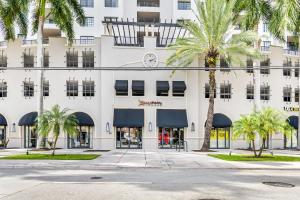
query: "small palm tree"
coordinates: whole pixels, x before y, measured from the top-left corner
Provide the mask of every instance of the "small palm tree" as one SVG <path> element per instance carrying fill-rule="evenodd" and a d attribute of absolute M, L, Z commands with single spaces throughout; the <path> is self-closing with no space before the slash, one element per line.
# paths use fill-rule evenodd
<path fill-rule="evenodd" d="M 38 129 L 40 134 L 45 137 L 49 136 L 49 134 L 52 134 L 54 139 L 52 148 L 53 148 L 52 156 L 53 155 L 55 155 L 55 151 L 58 138 L 62 130 L 65 133 L 70 136 L 74 136 L 78 134 L 78 131 L 76 127 L 78 126 L 78 122 L 75 116 L 71 114 L 71 115 L 66 113 L 70 110 L 66 109 L 61 110 L 59 106 L 55 105 L 50 111 L 45 111 L 43 114 L 38 117 Z"/>
<path fill-rule="evenodd" d="M 184 28 L 189 32 L 189 37 L 176 40 L 175 44 L 170 46 L 169 49 L 175 51 L 167 60 L 168 65 L 176 64 L 179 66 L 184 67 L 189 65 L 194 61 L 200 58 L 206 58 L 209 65 L 209 105 L 207 115 L 207 121 L 205 129 L 205 136 L 203 145 L 201 149 L 203 151 L 208 151 L 210 147 L 210 134 L 212 127 L 214 108 L 214 91 L 216 87 L 216 79 L 215 75 L 217 62 L 221 55 L 223 57 L 229 62 L 236 63 L 241 63 L 240 57 L 251 57 L 255 58 L 259 57 L 259 52 L 254 49 L 252 44 L 257 38 L 256 33 L 250 31 L 246 31 L 231 37 L 231 33 L 235 27 L 234 25 L 235 13 L 233 12 L 235 1 L 221 0 L 208 0 L 204 2 L 197 0 L 195 1 L 197 9 L 194 12 L 196 16 L 196 21 L 188 21 L 183 24 Z"/>

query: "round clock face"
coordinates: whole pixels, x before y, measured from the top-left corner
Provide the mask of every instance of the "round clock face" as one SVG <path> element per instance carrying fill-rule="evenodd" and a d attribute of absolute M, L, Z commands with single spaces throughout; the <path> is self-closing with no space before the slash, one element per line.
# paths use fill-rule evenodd
<path fill-rule="evenodd" d="M 152 53 L 148 53 L 144 55 L 143 60 L 143 65 L 146 67 L 157 67 L 158 65 L 158 56 L 156 54 Z"/>

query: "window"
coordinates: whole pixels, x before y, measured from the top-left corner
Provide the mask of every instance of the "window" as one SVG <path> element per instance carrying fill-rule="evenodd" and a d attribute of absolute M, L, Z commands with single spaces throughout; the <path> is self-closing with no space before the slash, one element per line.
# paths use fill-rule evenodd
<path fill-rule="evenodd" d="M 94 0 L 80 0 L 80 5 L 83 7 L 92 7 L 90 8 L 94 7 Z"/>
<path fill-rule="evenodd" d="M 33 97 L 34 95 L 34 82 L 30 81 L 24 81 L 23 84 L 23 91 L 24 97 Z"/>
<path fill-rule="evenodd" d="M 224 83 L 220 85 L 220 98 L 223 99 L 230 99 L 231 97 L 231 84 L 227 83 Z"/>
<path fill-rule="evenodd" d="M 263 22 L 263 32 L 266 32 L 264 33 L 268 32 L 268 23 L 267 22 Z"/>
<path fill-rule="evenodd" d="M 270 67 L 269 69 L 270 65 L 270 58 L 268 56 L 264 56 L 264 58 L 265 59 L 261 60 L 260 65 L 261 66 L 260 73 L 266 75 L 270 74 Z"/>
<path fill-rule="evenodd" d="M 145 87 L 144 85 L 144 81 L 140 81 L 136 80 L 137 81 L 132 81 L 132 96 L 144 96 L 145 90 L 144 92 Z"/>
<path fill-rule="evenodd" d="M 7 57 L 4 53 L 4 51 L 1 51 L 0 56 L 0 68 L 6 68 L 7 66 Z"/>
<path fill-rule="evenodd" d="M 43 62 L 44 68 L 48 68 L 49 66 L 49 52 L 45 51 L 44 50 L 43 57 Z"/>
<path fill-rule="evenodd" d="M 67 67 L 78 67 L 78 51 L 75 51 L 74 48 L 71 52 L 70 48 L 66 53 Z"/>
<path fill-rule="evenodd" d="M 160 5 L 160 0 L 137 0 L 137 6 L 142 7 L 159 7 Z"/>
<path fill-rule="evenodd" d="M 209 64 L 207 60 L 207 58 L 205 58 L 205 71 L 209 71 Z"/>
<path fill-rule="evenodd" d="M 178 10 L 191 10 L 191 2 L 186 0 L 180 0 L 182 1 L 178 1 Z"/>
<path fill-rule="evenodd" d="M 78 81 L 73 80 L 69 80 L 68 82 L 67 80 L 67 86 L 66 84 L 67 90 L 67 96 L 70 97 L 77 97 L 78 95 Z"/>
<path fill-rule="evenodd" d="M 128 80 L 116 80 L 115 82 L 115 86 L 116 96 L 128 96 Z"/>
<path fill-rule="evenodd" d="M 185 81 L 173 81 L 172 84 L 172 95 L 175 97 L 183 97 L 185 96 L 185 92 L 187 88 L 186 83 L 185 85 Z"/>
<path fill-rule="evenodd" d="M 250 58 L 248 58 L 246 62 L 247 69 L 247 73 L 253 73 L 254 72 L 253 69 L 253 60 Z"/>
<path fill-rule="evenodd" d="M 294 71 L 295 75 L 294 73 L 295 77 L 299 77 L 299 66 L 300 68 L 299 59 L 296 63 L 295 61 L 295 73 Z"/>
<path fill-rule="evenodd" d="M 209 97 L 210 93 L 209 95 L 210 86 L 207 82 L 205 85 L 205 98 L 209 98 Z M 214 90 L 214 98 L 216 98 L 216 87 Z"/>
<path fill-rule="evenodd" d="M 94 66 L 94 51 L 89 50 L 87 51 L 83 51 L 82 54 L 82 67 L 85 68 L 93 68 Z"/>
<path fill-rule="evenodd" d="M 82 26 L 87 27 L 93 27 L 94 25 L 94 17 L 85 17 L 84 25 L 83 23 Z"/>
<path fill-rule="evenodd" d="M 291 71 L 292 63 L 291 58 L 286 58 L 284 62 L 283 63 L 283 69 L 284 67 L 283 72 L 283 76 L 291 76 L 291 73 L 292 69 Z"/>
<path fill-rule="evenodd" d="M 250 84 L 248 84 L 246 88 L 246 99 L 251 100 L 255 99 L 254 98 L 254 85 Z"/>
<path fill-rule="evenodd" d="M 167 81 L 156 81 L 156 96 L 168 96 L 170 87 L 169 84 L 169 82 Z"/>
<path fill-rule="evenodd" d="M 118 7 L 118 0 L 105 0 L 105 7 Z"/>
<path fill-rule="evenodd" d="M 262 42 L 261 51 L 270 51 L 271 41 L 264 41 Z"/>
<path fill-rule="evenodd" d="M 83 92 L 83 96 L 86 97 L 94 97 L 95 95 L 95 85 L 94 81 L 84 81 L 82 82 Z"/>
<path fill-rule="evenodd" d="M 260 89 L 260 99 L 266 101 L 270 100 L 270 86 L 266 85 L 262 85 Z"/>
<path fill-rule="evenodd" d="M 27 52 L 25 49 L 25 52 L 23 54 L 23 60 L 24 68 L 30 68 L 34 67 L 34 56 L 30 50 L 30 48 Z"/>
<path fill-rule="evenodd" d="M 93 36 L 80 36 L 80 44 L 85 44 L 83 45 L 90 44 L 94 44 L 95 42 L 95 37 Z"/>
<path fill-rule="evenodd" d="M 295 102 L 298 103 L 299 103 L 299 88 L 295 88 Z"/>
<path fill-rule="evenodd" d="M 220 71 L 225 72 L 229 72 L 230 71 L 228 62 L 223 58 L 220 58 L 220 69 L 221 67 Z M 227 68 L 229 69 L 226 69 Z"/>
<path fill-rule="evenodd" d="M 8 97 L 7 96 L 7 83 L 5 82 L 0 82 L 0 98 Z"/>
<path fill-rule="evenodd" d="M 287 87 L 283 88 L 283 101 L 286 102 L 291 102 L 292 100 L 292 88 L 290 87 Z"/>
<path fill-rule="evenodd" d="M 43 84 L 43 96 L 45 97 L 49 97 L 50 87 L 49 89 L 50 85 L 49 87 L 49 81 L 44 81 Z"/>

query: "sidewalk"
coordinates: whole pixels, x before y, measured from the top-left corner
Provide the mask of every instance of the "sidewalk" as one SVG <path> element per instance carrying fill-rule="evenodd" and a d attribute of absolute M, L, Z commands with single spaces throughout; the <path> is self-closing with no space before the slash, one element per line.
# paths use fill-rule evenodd
<path fill-rule="evenodd" d="M 260 170 L 258 169 L 282 170 L 287 169 L 300 170 L 300 162 L 230 162 L 217 159 L 207 156 L 207 153 L 193 152 L 177 152 L 174 150 L 159 150 L 155 151 L 133 150 L 115 150 L 108 152 L 96 153 L 102 155 L 95 160 L 79 161 L 68 161 L 46 160 L 0 160 L 0 168 L 4 169 L 7 168 L 27 168 L 50 169 L 109 169 L 132 168 L 152 168 L 168 170 L 173 169 L 246 169 L 250 170 L 253 169 Z M 25 150 L 21 150 L 0 150 L 0 157 L 8 155 L 24 153 L 27 151 Z M 81 150 L 64 150 L 57 150 L 57 154 L 72 153 L 88 153 Z M 287 154 L 287 151 L 281 151 L 279 152 L 275 152 L 275 154 Z M 300 152 L 295 151 L 292 155 L 298 156 Z M 228 151 L 220 151 L 214 153 L 228 153 Z M 240 152 L 235 152 L 236 153 L 242 153 Z"/>

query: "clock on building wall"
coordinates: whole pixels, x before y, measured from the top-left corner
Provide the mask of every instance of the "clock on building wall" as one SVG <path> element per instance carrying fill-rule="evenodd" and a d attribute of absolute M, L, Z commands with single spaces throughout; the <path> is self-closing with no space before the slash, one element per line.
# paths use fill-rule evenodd
<path fill-rule="evenodd" d="M 146 53 L 144 56 L 142 61 L 144 66 L 147 67 L 157 67 L 159 63 L 158 58 L 158 56 L 154 53 Z"/>

